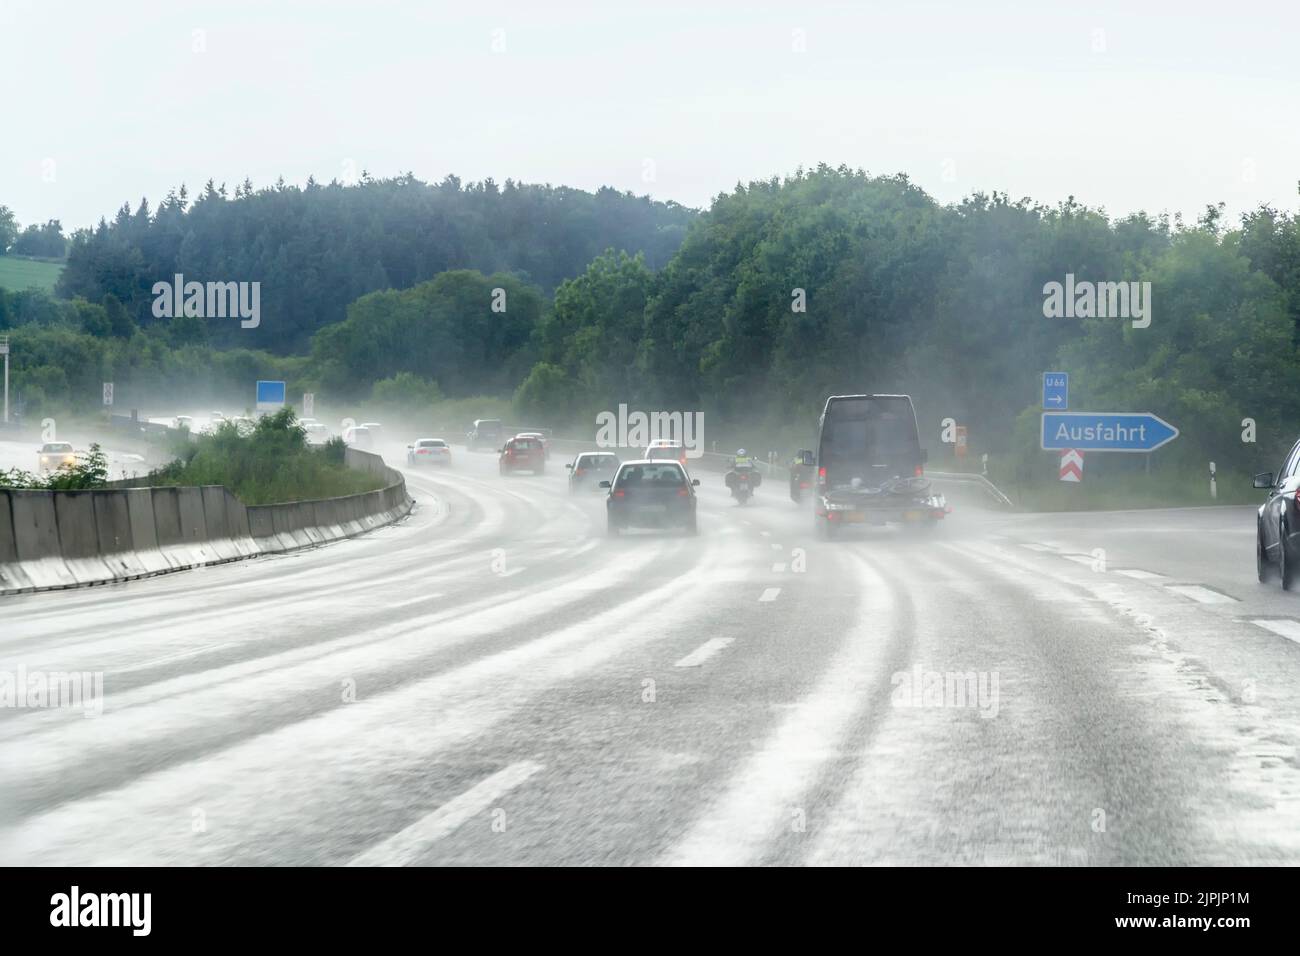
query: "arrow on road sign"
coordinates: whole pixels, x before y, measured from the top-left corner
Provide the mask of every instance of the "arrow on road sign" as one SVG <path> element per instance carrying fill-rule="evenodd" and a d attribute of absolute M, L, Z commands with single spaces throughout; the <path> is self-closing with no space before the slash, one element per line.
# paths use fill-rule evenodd
<path fill-rule="evenodd" d="M 1044 372 L 1043 377 L 1043 386 L 1042 405 L 1043 409 L 1052 409 L 1063 411 L 1069 407 L 1068 399 L 1069 373 L 1057 372 Z"/>
<path fill-rule="evenodd" d="M 1083 452 L 1073 449 L 1065 449 L 1061 455 L 1059 480 L 1067 482 L 1082 482 L 1083 466 L 1084 457 Z"/>
<path fill-rule="evenodd" d="M 1154 414 L 1148 413 L 1044 412 L 1041 417 L 1041 447 L 1045 450 L 1063 450 L 1067 449 L 1118 452 L 1150 452 L 1168 443 L 1179 435 L 1179 430 Z"/>

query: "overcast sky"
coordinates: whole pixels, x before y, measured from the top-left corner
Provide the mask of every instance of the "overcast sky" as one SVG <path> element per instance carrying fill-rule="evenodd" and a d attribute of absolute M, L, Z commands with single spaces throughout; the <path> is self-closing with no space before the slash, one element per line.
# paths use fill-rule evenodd
<path fill-rule="evenodd" d="M 185 182 L 193 192 L 209 178 L 228 183 L 341 179 L 364 168 L 377 177 L 411 170 L 421 180 L 497 178 L 595 188 L 602 184 L 700 207 L 734 184 L 824 162 L 907 175 L 942 202 L 995 189 L 1053 204 L 1070 195 L 1119 215 L 1140 208 L 1196 216 L 1207 203 L 1225 201 L 1233 214 L 1265 202 L 1296 210 L 1300 160 L 1300 2 L 889 2 L 573 2 L 569 0 L 288 3 L 0 0 L 0 56 L 6 67 L 0 197 L 22 224 L 58 217 L 70 231 Z"/>

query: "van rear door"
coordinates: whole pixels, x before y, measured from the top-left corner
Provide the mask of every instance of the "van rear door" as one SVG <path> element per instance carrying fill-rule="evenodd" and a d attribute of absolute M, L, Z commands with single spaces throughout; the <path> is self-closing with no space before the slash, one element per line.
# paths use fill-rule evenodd
<path fill-rule="evenodd" d="M 850 485 L 856 477 L 864 487 L 877 488 L 893 478 L 914 476 L 923 461 L 912 402 L 907 395 L 856 395 L 828 397 L 822 418 L 818 452 L 818 486 L 823 492 Z"/>

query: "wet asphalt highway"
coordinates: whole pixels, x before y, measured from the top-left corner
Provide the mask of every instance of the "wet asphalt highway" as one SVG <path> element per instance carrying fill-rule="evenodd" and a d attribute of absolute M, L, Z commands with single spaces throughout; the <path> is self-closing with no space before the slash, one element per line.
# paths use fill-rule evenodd
<path fill-rule="evenodd" d="M 458 453 L 450 472 L 406 471 L 418 510 L 400 525 L 332 546 L 107 587 L 0 599 L 0 672 L 103 671 L 103 715 L 64 709 L 0 709 L 0 862 L 12 864 L 1219 864 L 1300 862 L 1300 596 L 1255 581 L 1252 509 L 1218 508 L 1075 515 L 1001 515 L 960 506 L 932 537 L 866 527 L 829 543 L 813 539 L 810 515 L 770 481 L 748 507 L 736 507 L 715 473 L 701 477 L 700 537 L 640 532 L 608 539 L 599 497 L 569 497 L 559 455 L 544 476 L 497 477 L 494 456 Z"/>

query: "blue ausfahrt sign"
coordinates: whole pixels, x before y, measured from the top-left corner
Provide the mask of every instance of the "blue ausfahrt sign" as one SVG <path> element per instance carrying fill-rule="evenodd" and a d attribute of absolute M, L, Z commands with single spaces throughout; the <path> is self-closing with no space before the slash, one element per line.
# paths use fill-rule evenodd
<path fill-rule="evenodd" d="M 1075 449 L 1089 451 L 1134 452 L 1150 452 L 1173 440 L 1179 433 L 1178 429 L 1152 413 L 1109 413 L 1075 412 L 1057 413 L 1043 412 L 1041 426 L 1041 447 L 1045 450 Z"/>

